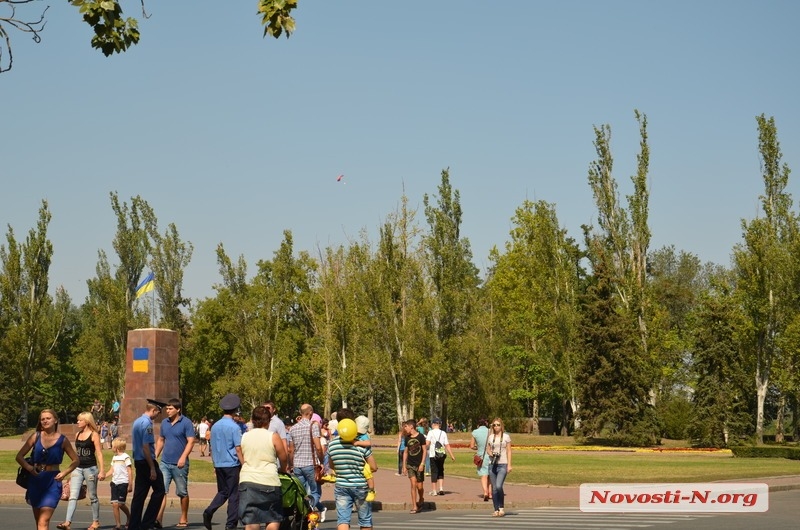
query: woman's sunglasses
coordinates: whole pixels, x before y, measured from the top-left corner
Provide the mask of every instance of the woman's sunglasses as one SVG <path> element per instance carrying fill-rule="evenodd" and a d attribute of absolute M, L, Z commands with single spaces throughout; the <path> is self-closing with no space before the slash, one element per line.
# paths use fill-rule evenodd
<path fill-rule="evenodd" d="M 492 426 L 494 427 L 498 427 L 502 425 L 499 423 L 493 423 Z"/>

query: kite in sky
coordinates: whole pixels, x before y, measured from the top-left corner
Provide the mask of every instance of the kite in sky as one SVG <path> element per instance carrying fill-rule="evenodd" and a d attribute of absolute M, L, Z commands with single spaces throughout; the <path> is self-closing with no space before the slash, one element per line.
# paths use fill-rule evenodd
<path fill-rule="evenodd" d="M 338 182 L 342 182 L 343 184 L 347 184 L 346 183 L 344 180 L 344 175 L 342 174 L 338 175 L 338 176 L 336 180 Z"/>

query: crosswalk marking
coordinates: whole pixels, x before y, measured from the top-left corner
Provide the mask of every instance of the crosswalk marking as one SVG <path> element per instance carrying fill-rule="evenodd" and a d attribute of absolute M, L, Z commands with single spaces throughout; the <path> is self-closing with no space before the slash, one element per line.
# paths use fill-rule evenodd
<path fill-rule="evenodd" d="M 546 528 L 592 529 L 601 530 L 650 528 L 675 524 L 680 528 L 682 523 L 700 520 L 706 517 L 715 517 L 711 514 L 675 514 L 665 513 L 661 514 L 621 513 L 585 513 L 576 508 L 541 508 L 533 509 L 508 510 L 503 519 L 492 517 L 490 512 L 482 513 L 452 514 L 445 511 L 424 513 L 404 521 L 381 521 L 380 528 L 391 530 L 407 530 L 410 522 L 413 526 L 420 527 L 430 525 L 445 528 L 474 529 L 485 529 L 489 523 L 494 528 L 507 528 L 511 529 L 534 528 L 538 530 Z"/>

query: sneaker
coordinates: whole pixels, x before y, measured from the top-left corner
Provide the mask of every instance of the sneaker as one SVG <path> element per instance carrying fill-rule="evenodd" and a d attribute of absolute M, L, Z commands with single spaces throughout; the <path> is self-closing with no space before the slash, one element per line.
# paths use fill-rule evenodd
<path fill-rule="evenodd" d="M 212 530 L 212 516 L 208 513 L 204 511 L 202 515 L 203 519 L 203 523 L 204 527 L 208 530 Z"/>
<path fill-rule="evenodd" d="M 324 523 L 326 519 L 326 515 L 327 509 L 325 506 L 319 514 L 319 521 L 320 523 Z"/>
<path fill-rule="evenodd" d="M 439 490 L 438 495 L 442 496 L 446 494 L 445 493 L 444 490 Z"/>
<path fill-rule="evenodd" d="M 437 496 L 437 494 L 435 490 L 434 490 L 429 493 L 429 496 Z"/>

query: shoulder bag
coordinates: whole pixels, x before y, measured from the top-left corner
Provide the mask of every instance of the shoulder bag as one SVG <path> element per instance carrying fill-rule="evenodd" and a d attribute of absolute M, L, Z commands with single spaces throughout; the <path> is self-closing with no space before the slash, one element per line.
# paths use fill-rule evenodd
<path fill-rule="evenodd" d="M 21 465 L 18 469 L 16 479 L 16 484 L 24 489 L 28 489 L 29 480 L 32 474 L 23 467 Z M 35 445 L 39 438 L 40 433 L 37 430 L 36 435 L 36 439 L 31 449 L 31 456 L 26 457 L 25 460 L 27 463 L 33 465 L 33 454 L 35 449 Z"/>
<path fill-rule="evenodd" d="M 475 466 L 479 468 L 482 467 L 486 451 L 486 443 L 484 443 L 483 446 L 483 450 L 480 456 L 478 455 L 474 455 L 473 458 L 473 462 Z"/>

